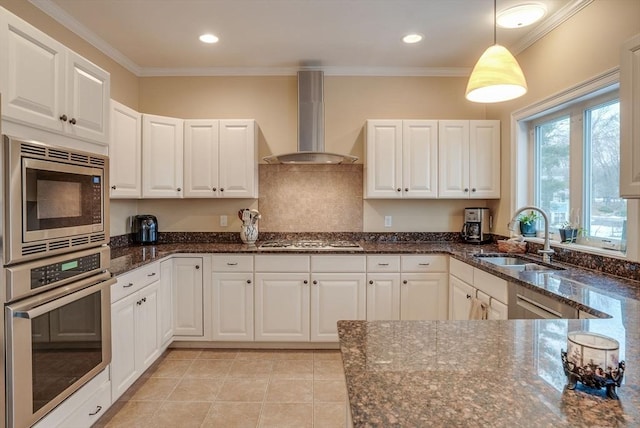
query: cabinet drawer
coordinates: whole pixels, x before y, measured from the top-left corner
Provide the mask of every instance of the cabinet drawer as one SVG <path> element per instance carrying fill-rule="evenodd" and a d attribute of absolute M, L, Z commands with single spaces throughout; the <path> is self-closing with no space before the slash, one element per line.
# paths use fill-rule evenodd
<path fill-rule="evenodd" d="M 448 266 L 447 262 L 448 256 L 438 255 L 412 255 L 410 256 L 401 256 L 401 266 L 403 272 L 448 272 Z"/>
<path fill-rule="evenodd" d="M 299 255 L 257 255 L 254 262 L 256 272 L 310 272 L 310 260 L 309 256 Z"/>
<path fill-rule="evenodd" d="M 474 284 L 474 270 L 473 266 L 469 265 L 458 260 L 450 257 L 450 274 L 455 276 L 465 282 L 470 284 Z"/>
<path fill-rule="evenodd" d="M 381 256 L 367 256 L 367 272 L 400 272 L 400 256 L 386 255 Z"/>
<path fill-rule="evenodd" d="M 253 272 L 253 256 L 243 255 L 235 255 L 229 254 L 227 255 L 214 255 L 212 258 L 212 270 L 216 272 Z"/>
<path fill-rule="evenodd" d="M 366 256 L 340 256 L 328 255 L 326 256 L 311 256 L 311 267 L 313 272 L 365 272 L 366 264 Z"/>
<path fill-rule="evenodd" d="M 69 428 L 80 428 L 89 427 L 96 423 L 101 416 L 105 414 L 108 409 L 111 405 L 111 382 L 106 382 L 93 394 L 74 412 L 60 425 L 60 427 Z"/>
<path fill-rule="evenodd" d="M 503 303 L 508 303 L 508 286 L 507 281 L 476 268 L 474 268 L 474 281 L 473 283 L 476 288 L 484 292 L 493 298 Z"/>
<path fill-rule="evenodd" d="M 117 277 L 117 283 L 111 286 L 111 303 L 115 302 L 131 294 L 160 279 L 160 262 L 154 262 L 154 263 L 147 265 Z"/>

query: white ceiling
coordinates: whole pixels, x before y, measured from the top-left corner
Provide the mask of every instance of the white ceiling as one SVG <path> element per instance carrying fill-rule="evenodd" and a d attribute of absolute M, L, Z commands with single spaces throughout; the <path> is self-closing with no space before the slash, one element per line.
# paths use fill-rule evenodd
<path fill-rule="evenodd" d="M 165 75 L 291 74 L 302 67 L 322 68 L 328 74 L 357 75 L 466 75 L 482 52 L 493 42 L 493 0 L 30 0 L 37 6 L 139 76 Z M 540 23 L 521 29 L 497 29 L 497 41 L 517 54 L 593 0 L 497 0 L 497 10 L 524 3 L 544 3 L 548 12 Z M 410 46 L 402 43 L 401 37 L 411 31 L 425 34 L 425 41 Z M 207 31 L 215 34 L 221 39 L 216 45 L 206 45 L 198 41 L 198 36 Z"/>

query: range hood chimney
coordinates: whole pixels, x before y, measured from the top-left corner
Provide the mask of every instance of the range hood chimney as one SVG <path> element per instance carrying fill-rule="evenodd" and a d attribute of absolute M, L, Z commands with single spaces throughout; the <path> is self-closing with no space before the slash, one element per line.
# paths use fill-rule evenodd
<path fill-rule="evenodd" d="M 324 152 L 324 104 L 323 81 L 324 77 L 322 71 L 306 71 L 298 71 L 298 152 L 271 156 L 263 158 L 269 164 L 331 164 L 352 163 L 359 159 L 354 156 Z"/>

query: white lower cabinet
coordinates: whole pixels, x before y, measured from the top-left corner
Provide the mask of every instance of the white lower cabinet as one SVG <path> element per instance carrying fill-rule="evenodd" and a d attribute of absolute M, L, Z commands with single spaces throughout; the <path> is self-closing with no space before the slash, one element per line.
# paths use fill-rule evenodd
<path fill-rule="evenodd" d="M 159 320 L 162 315 L 159 310 L 160 281 L 154 277 L 155 281 L 113 303 L 111 316 L 112 324 L 112 358 L 111 367 L 112 397 L 114 401 L 123 394 L 135 381 L 161 354 Z M 135 270 L 133 273 L 121 276 L 112 288 L 127 288 L 136 289 L 135 278 L 142 282 L 147 278 L 136 278 Z"/>
<path fill-rule="evenodd" d="M 365 256 L 344 256 L 260 255 L 255 257 L 255 341 L 266 341 L 295 342 L 301 341 L 338 342 L 337 321 L 343 319 L 366 319 Z"/>
<path fill-rule="evenodd" d="M 253 256 L 237 255 L 214 255 L 212 259 L 213 270 L 212 277 L 212 299 L 211 303 L 212 319 L 212 339 L 218 341 L 254 341 L 254 292 L 253 269 Z"/>
<path fill-rule="evenodd" d="M 173 263 L 172 259 L 168 259 L 160 262 L 160 273 L 159 308 L 159 327 L 160 343 L 162 348 L 166 348 L 171 342 L 174 334 L 173 327 L 173 288 L 172 284 L 173 270 Z"/>
<path fill-rule="evenodd" d="M 173 296 L 173 334 L 177 337 L 183 337 L 187 339 L 194 337 L 202 337 L 204 333 L 203 306 L 203 257 L 176 257 L 173 259 L 172 274 Z"/>
<path fill-rule="evenodd" d="M 487 320 L 508 320 L 508 283 L 502 279 L 455 259 L 451 258 L 449 279 L 450 285 L 450 320 L 468 320 L 473 297 L 488 304 Z"/>
<path fill-rule="evenodd" d="M 384 255 L 384 256 L 367 256 L 367 320 L 393 319 L 410 320 L 440 320 L 447 319 L 448 313 L 448 299 L 447 256 L 431 255 L 411 255 L 404 256 Z"/>

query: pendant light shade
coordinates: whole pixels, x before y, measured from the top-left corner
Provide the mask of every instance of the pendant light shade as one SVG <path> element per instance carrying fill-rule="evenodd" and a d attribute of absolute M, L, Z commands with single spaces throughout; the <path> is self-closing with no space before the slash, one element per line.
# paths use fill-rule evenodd
<path fill-rule="evenodd" d="M 473 102 L 491 103 L 505 101 L 513 99 L 523 95 L 527 92 L 527 84 L 523 73 L 518 63 L 512 54 L 503 46 L 496 44 L 487 49 L 480 58 L 473 69 L 467 85 L 466 94 L 466 98 Z"/>
<path fill-rule="evenodd" d="M 471 102 L 492 103 L 506 101 L 522 96 L 527 92 L 527 84 L 523 73 L 514 56 L 503 46 L 496 44 L 496 0 L 494 0 L 494 8 L 493 37 L 494 45 L 489 47 L 482 55 L 474 67 L 468 82 L 466 93 L 466 98 Z"/>

